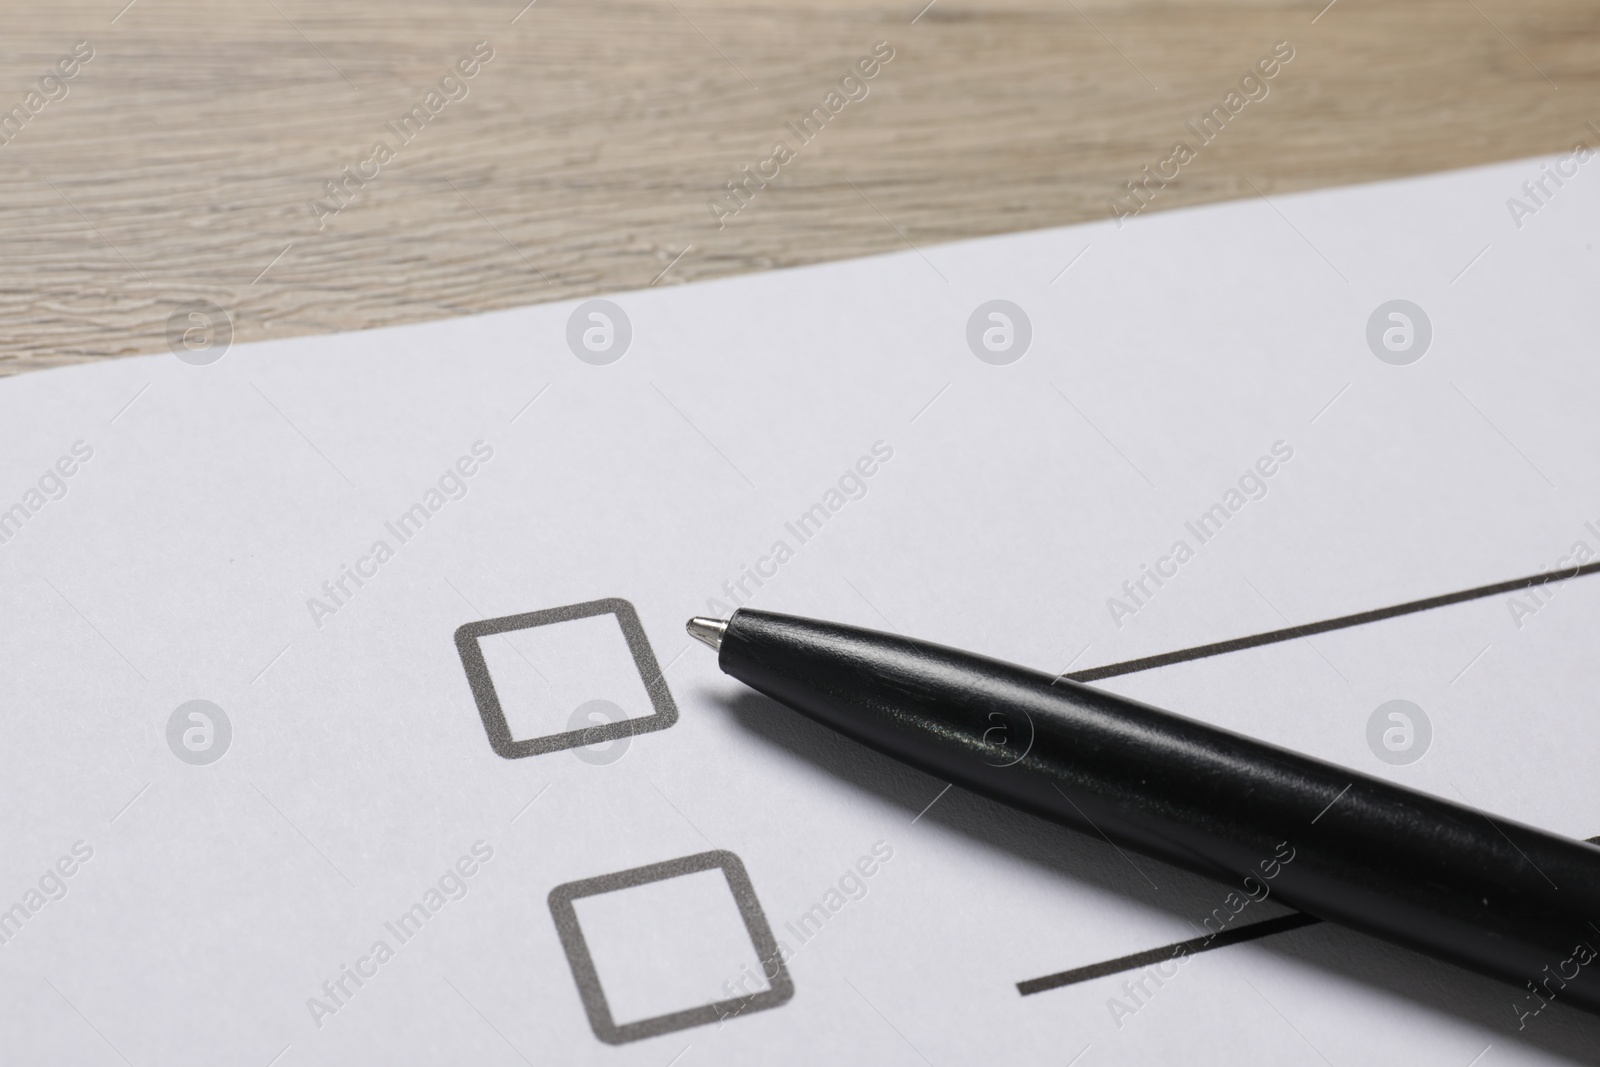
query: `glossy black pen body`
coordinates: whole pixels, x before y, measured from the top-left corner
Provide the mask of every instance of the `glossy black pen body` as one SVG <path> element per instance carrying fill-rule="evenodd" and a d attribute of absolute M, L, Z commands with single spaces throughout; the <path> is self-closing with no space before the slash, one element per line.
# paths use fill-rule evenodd
<path fill-rule="evenodd" d="M 721 670 L 781 703 L 872 748 L 979 794 L 1253 893 L 1267 888 L 1280 903 L 1506 981 L 1527 996 L 1600 1011 L 1600 849 L 1226 731 L 1093 688 L 969 653 L 893 635 L 743 608 L 727 620 L 691 619 L 688 632 L 717 649 Z"/>

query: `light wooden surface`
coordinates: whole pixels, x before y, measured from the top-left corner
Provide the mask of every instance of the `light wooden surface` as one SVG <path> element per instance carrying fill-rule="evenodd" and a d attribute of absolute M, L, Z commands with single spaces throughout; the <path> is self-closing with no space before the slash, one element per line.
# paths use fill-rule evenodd
<path fill-rule="evenodd" d="M 0 111 L 14 107 L 76 40 L 89 40 L 96 55 L 0 152 L 0 374 L 166 348 L 166 320 L 179 302 L 204 298 L 230 309 L 237 342 L 394 324 L 593 293 L 809 263 L 973 236 L 1102 218 L 1122 183 L 1156 160 L 1277 41 L 1290 40 L 1297 56 L 1150 209 L 1419 173 L 1566 149 L 1600 119 L 1600 5 L 1591 0 L 1338 0 L 1234 0 L 938 0 L 917 17 L 922 1 L 538 0 L 517 17 L 523 1 L 253 0 L 220 4 L 68 0 L 50 5 L 12 4 L 0 40 Z M 719 230 L 705 204 L 741 167 L 767 158 L 785 123 L 808 111 L 879 40 L 891 43 L 896 58 L 744 209 Z M 388 123 L 408 111 L 481 39 L 495 58 L 322 229 L 309 206 L 343 167 L 367 158 Z"/>

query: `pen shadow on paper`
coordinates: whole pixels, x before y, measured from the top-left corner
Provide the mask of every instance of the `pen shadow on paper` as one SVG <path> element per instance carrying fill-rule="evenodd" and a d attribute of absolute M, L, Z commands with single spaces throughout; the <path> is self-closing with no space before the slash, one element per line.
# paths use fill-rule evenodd
<path fill-rule="evenodd" d="M 929 807 L 945 783 L 836 734 L 752 691 L 729 697 L 707 693 L 708 702 L 727 711 L 740 726 L 768 744 L 858 790 L 868 792 L 905 810 L 908 824 L 915 819 L 961 835 L 978 847 L 999 851 L 1053 873 L 1169 913 L 1195 930 L 1174 940 L 1205 934 L 1196 923 L 1217 908 L 1230 887 L 1136 853 L 1125 853 L 1107 843 L 954 787 Z M 1387 992 L 1497 1033 L 1496 1039 L 1534 1047 L 1577 1063 L 1593 1063 L 1600 1044 L 1600 1021 L 1558 1001 L 1518 1031 L 1512 1005 L 1523 998 L 1507 985 L 1333 924 L 1321 923 L 1253 941 L 1251 945 Z M 1268 899 L 1242 921 L 1250 924 L 1290 913 L 1287 908 Z M 1106 996 L 1120 995 L 1120 981 L 1109 977 L 1090 980 L 1106 985 Z M 1103 962 L 1088 958 L 1060 960 L 1061 970 Z M 1154 944 L 1129 946 L 1130 953 L 1162 946 Z M 1039 977 L 1018 973 L 1014 981 Z"/>

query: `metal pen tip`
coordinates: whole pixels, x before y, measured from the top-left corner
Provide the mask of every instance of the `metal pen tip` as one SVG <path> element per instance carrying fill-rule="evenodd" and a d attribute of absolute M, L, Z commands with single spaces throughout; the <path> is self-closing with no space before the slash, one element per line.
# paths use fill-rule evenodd
<path fill-rule="evenodd" d="M 709 617 L 693 617 L 686 622 L 686 629 L 688 634 L 714 650 L 719 650 L 728 625 L 728 621 Z"/>

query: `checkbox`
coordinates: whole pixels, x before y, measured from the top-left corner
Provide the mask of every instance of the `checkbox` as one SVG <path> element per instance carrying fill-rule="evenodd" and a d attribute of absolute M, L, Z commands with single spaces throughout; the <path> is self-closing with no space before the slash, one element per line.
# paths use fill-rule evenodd
<path fill-rule="evenodd" d="M 793 996 L 793 986 L 778 946 L 740 859 L 732 852 L 716 850 L 561 885 L 549 892 L 550 909 L 593 1032 L 603 1043 L 621 1044 L 780 1006 Z"/>
<path fill-rule="evenodd" d="M 679 714 L 633 605 L 621 598 L 609 598 L 465 624 L 454 633 L 457 649 L 492 749 L 503 758 L 514 759 L 565 749 L 600 744 L 672 726 Z"/>

